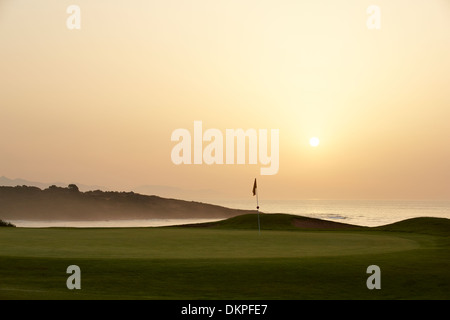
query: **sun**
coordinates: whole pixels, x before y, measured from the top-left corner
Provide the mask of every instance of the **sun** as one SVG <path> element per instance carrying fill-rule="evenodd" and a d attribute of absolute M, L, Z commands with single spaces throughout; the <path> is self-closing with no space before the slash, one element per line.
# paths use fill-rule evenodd
<path fill-rule="evenodd" d="M 309 141 L 309 142 L 312 147 L 316 147 L 318 146 L 320 142 L 319 138 L 315 137 L 312 137 Z"/>

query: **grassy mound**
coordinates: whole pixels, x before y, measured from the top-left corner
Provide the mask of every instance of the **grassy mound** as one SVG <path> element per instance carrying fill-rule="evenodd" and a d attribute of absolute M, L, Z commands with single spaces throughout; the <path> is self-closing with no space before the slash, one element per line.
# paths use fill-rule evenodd
<path fill-rule="evenodd" d="M 336 222 L 313 218 L 284 214 L 268 214 L 260 213 L 260 224 L 261 230 L 299 230 L 303 229 L 314 230 L 327 230 L 365 228 L 354 225 Z M 246 214 L 215 222 L 185 225 L 181 227 L 199 227 L 223 229 L 229 229 L 254 230 L 258 229 L 258 221 L 257 214 Z"/>
<path fill-rule="evenodd" d="M 355 230 L 404 232 L 426 234 L 440 236 L 450 236 L 450 219 L 443 218 L 423 217 L 409 219 L 386 225 L 377 227 L 366 227 L 307 217 L 285 214 L 266 214 L 260 213 L 260 222 L 261 230 L 281 230 L 285 231 L 292 230 Z M 175 227 L 209 228 L 220 229 L 258 230 L 258 219 L 256 214 L 244 214 L 224 220 L 213 222 L 194 224 L 189 224 Z"/>
<path fill-rule="evenodd" d="M 395 223 L 383 226 L 372 228 L 375 230 L 385 231 L 400 232 L 405 232 L 427 234 L 439 236 L 450 236 L 450 219 L 443 218 L 425 217 L 420 217 L 400 221 Z"/>

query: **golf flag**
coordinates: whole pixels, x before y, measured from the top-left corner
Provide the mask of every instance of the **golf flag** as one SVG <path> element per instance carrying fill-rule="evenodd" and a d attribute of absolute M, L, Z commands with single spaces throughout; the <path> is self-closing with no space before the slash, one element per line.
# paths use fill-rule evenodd
<path fill-rule="evenodd" d="M 260 234 L 260 226 L 259 209 L 258 196 L 257 189 L 257 185 L 256 178 L 255 178 L 253 186 L 253 196 L 257 195 L 256 196 L 256 202 L 257 206 L 256 207 L 258 215 L 258 230 Z"/>

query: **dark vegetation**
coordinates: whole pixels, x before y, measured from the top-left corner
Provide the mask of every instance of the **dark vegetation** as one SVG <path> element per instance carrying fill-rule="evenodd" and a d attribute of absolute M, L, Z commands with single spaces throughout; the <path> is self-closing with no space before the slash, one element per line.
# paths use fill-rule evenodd
<path fill-rule="evenodd" d="M 145 219 L 166 218 L 170 219 L 185 218 L 223 219 L 253 212 L 251 211 L 230 209 L 224 207 L 198 202 L 162 198 L 157 196 L 149 196 L 131 192 L 116 192 L 96 190 L 94 191 L 80 192 L 76 185 L 72 184 L 65 188 L 53 185 L 43 190 L 37 187 L 28 186 L 0 187 L 0 218 L 10 220 L 86 220 Z"/>
<path fill-rule="evenodd" d="M 15 227 L 15 225 L 8 222 L 6 222 L 2 220 L 0 220 L 0 227 Z"/>

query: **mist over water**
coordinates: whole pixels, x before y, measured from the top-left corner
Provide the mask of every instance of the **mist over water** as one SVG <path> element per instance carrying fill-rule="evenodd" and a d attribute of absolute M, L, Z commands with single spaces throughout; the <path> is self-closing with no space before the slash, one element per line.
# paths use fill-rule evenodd
<path fill-rule="evenodd" d="M 131 220 L 110 220 L 88 221 L 70 221 L 64 220 L 54 221 L 49 221 L 41 220 L 37 221 L 23 220 L 11 220 L 10 222 L 18 227 L 33 228 L 62 227 L 85 228 L 120 228 L 143 227 L 154 227 L 178 225 L 210 222 L 217 221 L 217 219 L 133 219 Z"/>
<path fill-rule="evenodd" d="M 379 226 L 415 217 L 433 217 L 450 218 L 450 201 L 411 201 L 405 200 L 399 201 L 387 200 L 274 200 L 259 200 L 260 211 L 266 213 L 284 213 L 310 217 L 333 221 L 372 227 Z M 44 227 L 91 227 L 95 228 L 110 227 L 153 227 L 218 221 L 218 219 L 136 219 L 132 220 L 75 221 L 28 221 L 20 220 L 9 221 L 19 227 L 39 228 Z M 209 203 L 237 209 L 256 210 L 255 199 L 247 200 L 224 200 L 208 201 Z"/>

